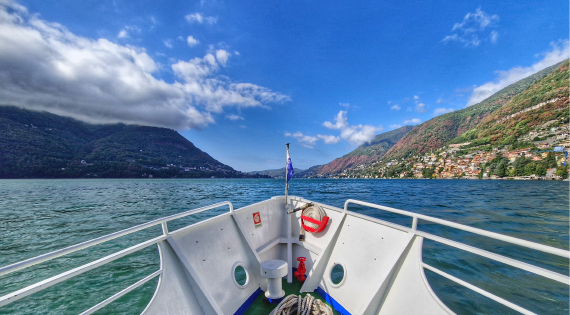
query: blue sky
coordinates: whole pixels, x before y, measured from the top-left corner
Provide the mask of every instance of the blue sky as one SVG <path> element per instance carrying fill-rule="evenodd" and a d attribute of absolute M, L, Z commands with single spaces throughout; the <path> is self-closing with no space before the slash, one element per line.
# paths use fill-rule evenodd
<path fill-rule="evenodd" d="M 0 0 L 0 98 L 5 103 L 38 110 L 44 110 L 94 123 L 124 122 L 167 127 L 177 130 L 197 146 L 222 162 L 242 171 L 273 169 L 285 166 L 285 142 L 291 142 L 291 156 L 295 167 L 303 168 L 326 163 L 349 152 L 376 134 L 408 124 L 418 124 L 446 112 L 460 109 L 478 102 L 507 85 L 568 57 L 568 1 L 413 1 L 342 1 L 168 1 L 15 1 Z"/>

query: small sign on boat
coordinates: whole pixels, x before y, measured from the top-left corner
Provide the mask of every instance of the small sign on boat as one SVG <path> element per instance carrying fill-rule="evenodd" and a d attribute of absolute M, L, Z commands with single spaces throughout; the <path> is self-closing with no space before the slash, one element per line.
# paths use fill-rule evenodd
<path fill-rule="evenodd" d="M 257 213 L 253 213 L 253 218 L 255 226 L 255 228 L 258 228 L 262 226 L 260 214 L 259 212 L 255 212 Z"/>

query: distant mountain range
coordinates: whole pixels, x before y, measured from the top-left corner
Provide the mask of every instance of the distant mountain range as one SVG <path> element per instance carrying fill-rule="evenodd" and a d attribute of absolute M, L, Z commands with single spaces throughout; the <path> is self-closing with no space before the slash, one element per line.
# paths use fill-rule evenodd
<path fill-rule="evenodd" d="M 284 167 L 280 169 L 267 170 L 263 171 L 256 171 L 248 172 L 248 174 L 252 175 L 256 175 L 256 174 L 269 176 L 275 178 L 284 178 L 285 176 L 285 172 L 286 168 Z M 294 173 L 297 174 L 302 174 L 305 170 L 294 168 Z"/>
<path fill-rule="evenodd" d="M 314 166 L 301 173 L 294 175 L 298 177 L 335 177 L 344 173 L 359 174 L 359 171 L 372 164 L 384 161 L 403 159 L 422 154 L 438 149 L 448 144 L 477 141 L 472 145 L 498 143 L 508 144 L 515 141 L 522 131 L 528 131 L 529 127 L 524 127 L 546 123 L 550 119 L 557 118 L 560 113 L 552 111 L 568 105 L 568 61 L 564 61 L 545 69 L 506 87 L 479 103 L 464 109 L 438 116 L 414 127 L 407 126 L 388 132 L 380 134 L 370 143 L 365 144 L 342 157 L 338 158 L 327 164 Z M 514 115 L 519 115 L 521 111 L 548 101 L 554 102 L 542 109 L 537 108 L 535 113 L 529 110 L 517 119 L 507 121 L 507 117 Z M 521 125 L 515 125 L 531 115 L 531 123 L 529 119 Z"/>
<path fill-rule="evenodd" d="M 284 177 L 285 168 L 243 173 L 221 163 L 196 147 L 174 130 L 163 128 L 120 124 L 108 125 L 94 125 L 44 112 L 37 112 L 10 106 L 0 106 L 0 178 L 65 178 L 88 177 L 110 178 L 133 177 L 179 177 L 188 178 L 231 177 Z M 531 139 L 529 132 L 553 121 L 567 120 L 569 100 L 568 81 L 568 61 L 563 61 L 519 81 L 501 90 L 478 104 L 436 117 L 416 126 L 406 126 L 377 135 L 372 141 L 327 164 L 314 166 L 306 170 L 295 169 L 295 177 L 314 177 L 361 176 L 364 171 L 373 172 L 374 166 L 389 161 L 402 161 L 425 154 L 451 144 L 468 143 L 468 147 L 515 145 L 523 139 Z"/>
<path fill-rule="evenodd" d="M 295 177 L 325 177 L 340 173 L 344 170 L 355 166 L 374 162 L 378 160 L 405 135 L 413 129 L 413 126 L 405 126 L 394 130 L 376 135 L 373 140 L 360 146 L 351 152 L 324 165 L 314 166 L 300 173 L 296 173 Z"/>
<path fill-rule="evenodd" d="M 422 154 L 441 147 L 475 127 L 484 120 L 487 116 L 501 108 L 509 100 L 524 91 L 533 83 L 551 73 L 563 63 L 559 63 L 512 84 L 506 87 L 479 103 L 457 111 L 438 116 L 417 126 L 388 151 L 384 158 L 388 160 L 394 159 L 405 158 L 417 154 Z"/>
<path fill-rule="evenodd" d="M 71 118 L 64 117 L 45 112 L 37 112 L 10 106 L 0 106 L 0 173 L 0 178 L 70 178 L 87 177 L 110 178 L 171 177 L 194 178 L 227 177 L 256 177 L 235 170 L 229 166 L 224 165 L 196 147 L 189 141 L 174 130 L 163 128 L 120 124 L 106 125 L 96 125 L 84 123 Z"/>

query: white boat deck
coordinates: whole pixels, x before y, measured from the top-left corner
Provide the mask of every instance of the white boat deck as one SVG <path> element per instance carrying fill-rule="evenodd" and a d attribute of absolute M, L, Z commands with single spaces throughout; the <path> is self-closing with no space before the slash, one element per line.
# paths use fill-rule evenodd
<path fill-rule="evenodd" d="M 567 276 L 457 242 L 432 235 L 417 229 L 417 221 L 421 219 L 568 258 L 570 253 L 567 251 L 442 220 L 400 210 L 348 199 L 344 210 L 319 203 L 331 218 L 324 232 L 316 234 L 307 233 L 305 242 L 298 241 L 300 212 L 287 216 L 284 206 L 284 197 L 276 197 L 234 211 L 231 203 L 221 203 L 157 220 L 90 241 L 1 268 L 2 275 L 137 231 L 159 224 L 163 226 L 163 235 L 4 296 L 0 297 L 0 307 L 74 276 L 154 244 L 158 244 L 160 255 L 160 269 L 154 273 L 87 310 L 83 314 L 91 314 L 156 276 L 160 278 L 155 294 L 142 314 L 244 314 L 261 292 L 267 289 L 267 281 L 259 273 L 261 261 L 276 259 L 287 261 L 289 266 L 287 281 L 292 282 L 293 268 L 297 267 L 296 257 L 306 257 L 307 279 L 299 291 L 322 295 L 340 314 L 454 314 L 433 292 L 424 274 L 424 269 L 428 269 L 524 314 L 534 313 L 445 273 L 422 262 L 422 244 L 424 237 L 517 267 L 568 285 L 570 281 Z M 414 220 L 410 228 L 347 211 L 349 202 L 410 216 Z M 168 231 L 167 221 L 226 205 L 230 206 L 229 212 L 174 231 Z M 334 284 L 331 274 L 333 267 L 339 264 L 344 268 L 343 280 Z M 235 277 L 235 268 L 242 266 L 248 276 L 245 283 L 240 284 Z M 289 197 L 294 208 L 311 201 L 296 197 Z M 253 223 L 254 214 L 261 216 L 261 225 Z"/>

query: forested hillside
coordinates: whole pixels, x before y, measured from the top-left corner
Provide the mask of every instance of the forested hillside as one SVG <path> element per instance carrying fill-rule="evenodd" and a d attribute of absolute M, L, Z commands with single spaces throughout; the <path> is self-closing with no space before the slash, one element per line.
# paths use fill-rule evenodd
<path fill-rule="evenodd" d="M 394 130 L 376 135 L 373 140 L 360 146 L 351 152 L 324 165 L 314 166 L 303 172 L 298 174 L 299 177 L 313 177 L 328 176 L 339 173 L 346 169 L 359 165 L 376 162 L 395 144 L 404 136 L 413 129 L 413 126 L 405 126 Z"/>
<path fill-rule="evenodd" d="M 94 125 L 45 112 L 37 112 L 10 106 L 0 106 L 0 178 L 64 178 L 87 177 L 180 177 L 248 177 L 249 175 L 238 172 L 212 158 L 174 130 L 163 128 L 118 124 L 108 125 Z"/>
<path fill-rule="evenodd" d="M 569 74 L 569 62 L 566 61 L 550 74 L 532 84 L 523 92 L 514 97 L 502 107 L 486 117 L 479 125 L 453 140 L 452 143 L 471 142 L 470 147 L 489 144 L 502 146 L 512 144 L 521 136 L 529 133 L 529 131 L 537 129 L 544 124 L 548 122 L 563 116 L 568 116 Z"/>
<path fill-rule="evenodd" d="M 484 118 L 473 128 L 439 147 L 423 153 L 418 153 L 397 159 L 386 159 L 359 169 L 351 169 L 344 172 L 341 177 L 360 178 L 443 178 L 498 179 L 503 178 L 553 180 L 568 178 L 568 162 L 564 151 L 570 149 L 570 121 L 569 117 L 570 93 L 569 88 L 570 82 L 569 62 L 565 61 L 549 74 L 532 83 L 523 91 L 510 99 Z"/>
<path fill-rule="evenodd" d="M 425 153 L 439 148 L 476 126 L 492 113 L 504 105 L 509 100 L 524 91 L 533 83 L 549 74 L 559 67 L 563 63 L 559 63 L 536 73 L 528 77 L 510 85 L 481 102 L 477 104 L 464 109 L 438 116 L 417 126 L 389 150 L 383 158 L 386 160 L 405 158 L 413 155 Z"/>

